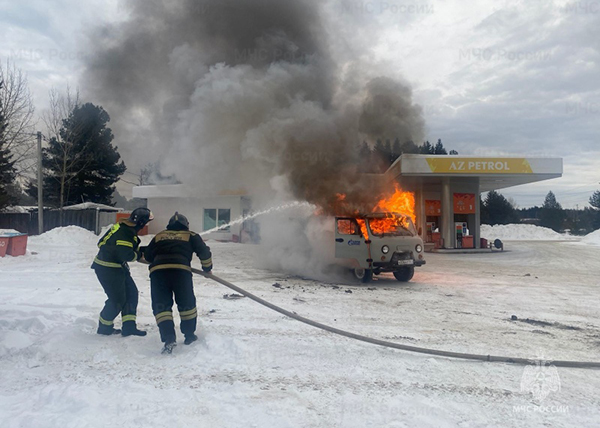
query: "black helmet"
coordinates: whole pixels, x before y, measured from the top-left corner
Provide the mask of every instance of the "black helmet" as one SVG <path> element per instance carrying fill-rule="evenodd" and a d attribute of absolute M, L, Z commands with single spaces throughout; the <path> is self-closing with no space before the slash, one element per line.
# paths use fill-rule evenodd
<path fill-rule="evenodd" d="M 188 230 L 189 226 L 189 222 L 187 218 L 183 215 L 178 213 L 179 212 L 175 212 L 175 213 L 170 219 L 168 224 L 168 228 L 173 228 L 179 226 L 181 226 Z"/>
<path fill-rule="evenodd" d="M 151 211 L 147 208 L 137 208 L 132 211 L 128 220 L 133 223 L 134 223 L 136 227 L 141 228 L 145 226 L 149 221 L 153 220 L 154 217 Z"/>

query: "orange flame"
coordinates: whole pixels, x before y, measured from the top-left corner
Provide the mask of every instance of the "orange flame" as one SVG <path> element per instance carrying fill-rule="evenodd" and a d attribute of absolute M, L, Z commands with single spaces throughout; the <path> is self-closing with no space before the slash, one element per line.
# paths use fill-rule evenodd
<path fill-rule="evenodd" d="M 394 183 L 395 187 L 394 193 L 389 197 L 380 199 L 371 211 L 374 213 L 398 213 L 403 214 L 411 218 L 414 224 L 416 219 L 415 210 L 415 193 L 403 191 L 397 183 Z M 376 234 L 382 234 L 396 229 L 400 226 L 405 226 L 405 218 L 391 215 L 389 217 L 381 218 L 373 218 L 369 220 L 371 230 Z M 346 195 L 341 193 L 336 193 L 336 204 L 343 208 L 347 204 Z M 364 219 L 357 218 L 356 220 L 361 229 L 363 236 L 368 239 L 369 235 Z M 355 216 L 364 215 L 365 213 L 356 212 Z"/>
<path fill-rule="evenodd" d="M 409 216 L 413 220 L 413 224 L 416 220 L 415 209 L 415 195 L 412 193 L 403 191 L 397 183 L 395 183 L 395 193 L 386 199 L 381 199 L 373 210 L 373 212 L 378 212 L 401 213 Z"/>
<path fill-rule="evenodd" d="M 374 208 L 372 212 L 399 213 L 404 214 L 410 217 L 414 223 L 416 219 L 415 210 L 415 197 L 413 193 L 403 191 L 397 183 L 395 183 L 395 192 L 388 198 L 381 199 Z M 382 234 L 398 228 L 400 226 L 407 226 L 403 217 L 391 216 L 386 218 L 371 219 L 369 222 L 371 230 L 376 234 Z"/>
<path fill-rule="evenodd" d="M 369 238 L 368 229 L 367 231 L 366 223 L 364 219 L 358 219 L 356 220 L 360 227 L 364 238 L 367 239 Z"/>

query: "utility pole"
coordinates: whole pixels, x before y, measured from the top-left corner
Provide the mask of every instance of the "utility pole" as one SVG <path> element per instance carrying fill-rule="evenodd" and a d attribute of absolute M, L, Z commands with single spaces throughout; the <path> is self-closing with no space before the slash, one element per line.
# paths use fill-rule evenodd
<path fill-rule="evenodd" d="M 43 213 L 43 188 L 42 165 L 42 133 L 38 131 L 37 134 L 37 152 L 38 174 L 38 234 L 40 235 L 44 232 Z"/>

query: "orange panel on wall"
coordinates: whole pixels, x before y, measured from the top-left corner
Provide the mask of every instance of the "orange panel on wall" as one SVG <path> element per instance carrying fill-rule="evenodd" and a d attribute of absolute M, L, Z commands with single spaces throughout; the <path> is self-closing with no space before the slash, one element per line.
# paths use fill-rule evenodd
<path fill-rule="evenodd" d="M 425 202 L 425 206 L 426 216 L 440 216 L 441 214 L 441 201 L 437 200 L 426 200 Z"/>
<path fill-rule="evenodd" d="M 469 193 L 454 193 L 453 198 L 454 214 L 475 214 L 475 194 Z"/>

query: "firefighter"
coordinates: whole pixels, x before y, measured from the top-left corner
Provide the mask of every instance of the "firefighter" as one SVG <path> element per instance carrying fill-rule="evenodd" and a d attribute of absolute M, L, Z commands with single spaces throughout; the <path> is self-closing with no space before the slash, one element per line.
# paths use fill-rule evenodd
<path fill-rule="evenodd" d="M 139 248 L 140 242 L 138 233 L 154 216 L 148 208 L 137 208 L 130 214 L 129 218 L 122 220 L 105 233 L 98 243 L 99 251 L 91 266 L 95 271 L 96 275 L 108 298 L 100 314 L 97 334 L 108 335 L 120 333 L 124 336 L 145 336 L 147 332 L 138 329 L 136 323 L 136 314 L 138 302 L 138 289 L 130 274 L 128 262 L 139 260 L 140 256 Z M 121 312 L 122 326 L 121 330 L 114 328 L 114 320 Z"/>
<path fill-rule="evenodd" d="M 176 345 L 176 336 L 172 308 L 174 295 L 181 321 L 180 328 L 182 333 L 185 337 L 184 344 L 188 345 L 198 339 L 195 333 L 197 321 L 197 312 L 191 268 L 191 262 L 194 253 L 200 258 L 203 271 L 210 273 L 213 267 L 210 249 L 198 234 L 189 230 L 189 222 L 185 216 L 176 212 L 169 221 L 166 229 L 155 236 L 144 250 L 144 257 L 150 264 L 149 268 L 151 284 L 152 309 L 158 325 L 161 339 L 164 344 L 162 354 L 170 354 Z"/>

